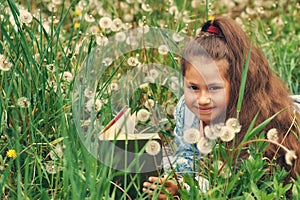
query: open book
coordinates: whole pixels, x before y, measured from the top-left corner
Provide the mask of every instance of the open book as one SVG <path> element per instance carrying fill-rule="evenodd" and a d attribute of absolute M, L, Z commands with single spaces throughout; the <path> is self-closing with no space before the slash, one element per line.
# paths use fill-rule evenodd
<path fill-rule="evenodd" d="M 106 126 L 99 134 L 99 137 L 98 135 L 99 140 L 135 140 L 144 139 L 142 140 L 151 139 L 159 139 L 159 137 L 158 133 L 134 133 L 136 124 L 136 113 L 131 114 L 131 109 L 126 105 Z"/>

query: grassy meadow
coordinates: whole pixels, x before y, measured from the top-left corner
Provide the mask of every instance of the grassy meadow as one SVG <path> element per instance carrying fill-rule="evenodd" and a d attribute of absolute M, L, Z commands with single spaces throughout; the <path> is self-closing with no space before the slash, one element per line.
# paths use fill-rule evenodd
<path fill-rule="evenodd" d="M 132 111 L 138 113 L 137 130 L 160 131 L 169 142 L 172 138 L 174 123 L 173 111 L 182 91 L 177 83 L 180 79 L 179 58 L 181 45 L 186 39 L 194 37 L 202 23 L 212 16 L 226 15 L 236 20 L 249 35 L 254 35 L 253 42 L 260 46 L 267 57 L 273 70 L 283 78 L 293 94 L 300 94 L 300 67 L 299 63 L 300 41 L 300 3 L 296 0 L 257 0 L 253 1 L 233 0 L 218 1 L 214 0 L 109 0 L 56 0 L 28 1 L 0 0 L 0 167 L 0 199 L 130 199 L 123 190 L 128 190 L 133 185 L 123 188 L 114 187 L 113 180 L 117 172 L 97 159 L 97 134 L 111 120 L 124 104 L 129 104 Z M 186 177 L 186 181 L 191 188 L 180 191 L 182 199 L 285 199 L 285 194 L 290 188 L 295 199 L 300 196 L 300 179 L 288 185 L 281 183 L 287 173 L 277 167 L 269 164 L 261 155 L 267 144 L 262 138 L 264 133 L 260 133 L 260 127 L 252 127 L 251 134 L 259 141 L 249 145 L 249 151 L 253 159 L 247 159 L 237 168 L 231 169 L 230 162 L 225 163 L 220 171 L 218 164 L 204 159 L 201 174 L 208 179 L 210 187 L 207 192 L 200 192 L 198 186 L 191 177 Z M 220 144 L 213 151 L 214 155 L 224 154 L 226 148 Z M 158 35 L 168 34 L 175 42 L 160 40 Z M 139 199 L 148 199 L 146 195 L 141 194 Z M 229 156 L 223 155 L 227 159 L 233 161 Z M 155 33 L 148 38 L 147 33 Z"/>

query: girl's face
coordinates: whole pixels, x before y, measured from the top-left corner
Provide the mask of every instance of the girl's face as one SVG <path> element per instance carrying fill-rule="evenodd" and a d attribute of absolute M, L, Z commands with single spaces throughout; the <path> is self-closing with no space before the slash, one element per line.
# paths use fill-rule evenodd
<path fill-rule="evenodd" d="M 208 62 L 201 59 L 194 58 L 191 64 L 187 63 L 186 68 L 184 80 L 184 96 L 187 107 L 201 120 L 208 124 L 215 119 L 225 117 L 226 115 L 226 109 L 229 101 L 230 91 L 230 85 L 225 76 L 226 70 L 228 69 L 229 65 L 226 59 L 221 60 L 212 62 L 213 61 Z"/>

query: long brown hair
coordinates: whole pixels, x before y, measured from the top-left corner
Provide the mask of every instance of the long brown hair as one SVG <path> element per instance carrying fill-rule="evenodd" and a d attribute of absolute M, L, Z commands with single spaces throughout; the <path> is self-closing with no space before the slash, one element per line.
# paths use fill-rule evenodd
<path fill-rule="evenodd" d="M 228 59 L 229 67 L 227 70 L 226 77 L 230 84 L 230 100 L 226 114 L 226 118 L 237 117 L 237 105 L 242 76 L 242 70 L 245 64 L 249 50 L 251 50 L 249 65 L 243 101 L 241 111 L 239 114 L 239 121 L 242 126 L 242 130 L 238 135 L 237 142 L 241 142 L 251 122 L 259 111 L 256 122 L 256 126 L 281 110 L 286 109 L 274 118 L 264 129 L 265 132 L 272 128 L 276 128 L 278 132 L 279 142 L 289 149 L 296 152 L 297 159 L 294 160 L 292 167 L 286 164 L 285 157 L 286 151 L 275 145 L 270 144 L 265 152 L 265 156 L 271 160 L 275 159 L 278 164 L 291 172 L 289 176 L 296 177 L 296 173 L 300 174 L 300 156 L 299 127 L 295 124 L 299 124 L 300 117 L 299 113 L 295 113 L 293 102 L 289 96 L 290 92 L 283 80 L 276 75 L 270 67 L 266 58 L 263 54 L 261 50 L 254 45 L 251 47 L 251 41 L 243 30 L 232 19 L 223 17 L 218 17 L 213 20 L 206 22 L 202 27 L 201 31 L 194 40 L 203 50 L 197 50 L 193 45 L 189 45 L 184 49 L 181 64 L 183 77 L 185 74 L 186 64 L 188 61 L 186 58 L 192 55 L 193 56 L 205 55 L 204 50 L 214 60 Z"/>

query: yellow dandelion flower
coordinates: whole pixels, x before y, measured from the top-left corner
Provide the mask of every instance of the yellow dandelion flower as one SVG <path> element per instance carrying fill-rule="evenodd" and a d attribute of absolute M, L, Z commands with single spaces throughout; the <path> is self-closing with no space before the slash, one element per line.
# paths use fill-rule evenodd
<path fill-rule="evenodd" d="M 82 14 L 82 10 L 75 10 L 74 14 L 78 16 L 81 16 Z"/>
<path fill-rule="evenodd" d="M 75 29 L 78 29 L 80 27 L 80 23 L 75 23 L 74 26 Z"/>
<path fill-rule="evenodd" d="M 213 16 L 208 16 L 208 21 L 214 20 L 215 17 Z"/>
<path fill-rule="evenodd" d="M 14 158 L 14 160 L 17 156 L 16 151 L 13 149 L 11 149 L 7 151 L 7 157 Z"/>

